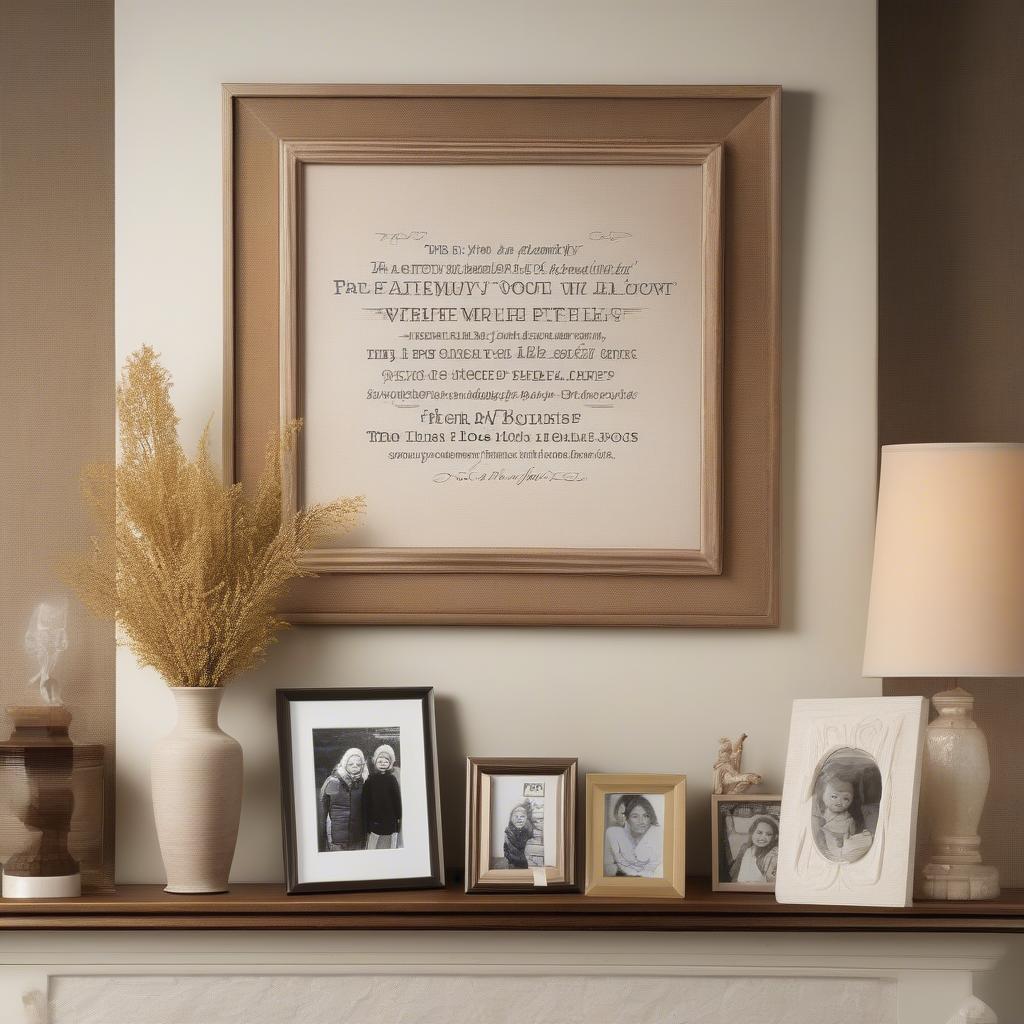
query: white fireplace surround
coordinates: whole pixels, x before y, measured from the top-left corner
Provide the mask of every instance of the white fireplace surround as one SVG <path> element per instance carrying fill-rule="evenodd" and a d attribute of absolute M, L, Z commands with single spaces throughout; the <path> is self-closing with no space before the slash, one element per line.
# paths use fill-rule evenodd
<path fill-rule="evenodd" d="M 996 1018 L 958 1014 L 972 995 L 975 980 L 994 970 L 1005 953 L 1005 943 L 996 936 L 931 935 L 899 936 L 798 934 L 520 933 L 236 932 L 149 932 L 8 933 L 0 936 L 0 1020 L 7 1024 L 339 1024 L 698 1024 L 944 1024 Z"/>

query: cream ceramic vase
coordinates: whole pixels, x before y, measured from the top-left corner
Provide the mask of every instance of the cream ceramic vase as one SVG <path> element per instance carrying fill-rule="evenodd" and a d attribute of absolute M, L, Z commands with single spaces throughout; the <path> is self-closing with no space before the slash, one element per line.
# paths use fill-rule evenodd
<path fill-rule="evenodd" d="M 242 749 L 237 741 L 219 729 L 218 712 L 224 690 L 220 687 L 171 687 L 179 714 L 174 730 L 155 744 L 151 764 L 152 797 L 159 843 L 167 879 L 167 893 L 214 893 L 227 891 L 229 872 L 236 844 L 242 797 Z"/>

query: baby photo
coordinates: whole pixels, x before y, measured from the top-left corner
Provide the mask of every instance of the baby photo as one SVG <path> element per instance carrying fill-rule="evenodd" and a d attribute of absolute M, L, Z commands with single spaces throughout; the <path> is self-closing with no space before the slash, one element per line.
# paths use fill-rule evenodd
<path fill-rule="evenodd" d="M 630 877 L 663 878 L 664 837 L 663 829 L 665 794 L 636 794 L 610 793 L 605 799 L 604 877 Z"/>
<path fill-rule="evenodd" d="M 716 797 L 713 802 L 715 847 L 712 852 L 716 860 L 713 876 L 713 889 L 725 889 L 744 888 L 753 891 L 773 891 L 777 872 L 781 798 L 757 795 L 749 797 L 728 794 Z"/>
<path fill-rule="evenodd" d="M 492 775 L 491 780 L 491 825 L 489 866 L 493 870 L 518 870 L 557 865 L 555 836 L 545 833 L 545 813 L 551 812 L 557 825 L 557 807 L 556 802 L 558 779 L 518 776 Z"/>
<path fill-rule="evenodd" d="M 811 831 L 819 852 L 829 860 L 841 863 L 850 863 L 860 859 L 871 849 L 877 825 L 882 789 L 881 774 L 874 760 L 866 752 L 842 747 L 828 756 L 822 764 L 815 779 Z"/>
<path fill-rule="evenodd" d="M 396 727 L 313 729 L 313 753 L 317 798 L 318 848 L 320 852 L 343 852 L 396 849 L 402 848 L 402 804 L 400 774 L 400 729 Z"/>

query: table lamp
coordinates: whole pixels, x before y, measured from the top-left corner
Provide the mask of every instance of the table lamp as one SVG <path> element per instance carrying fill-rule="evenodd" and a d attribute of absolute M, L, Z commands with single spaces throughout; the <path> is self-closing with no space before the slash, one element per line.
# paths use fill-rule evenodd
<path fill-rule="evenodd" d="M 986 738 L 972 719 L 974 697 L 956 683 L 962 677 L 1024 677 L 1024 444 L 912 444 L 883 446 L 875 542 L 863 674 L 868 677 L 950 677 L 954 686 L 932 698 L 937 714 L 927 731 L 919 829 L 929 840 L 928 859 L 918 878 L 918 895 L 933 899 L 988 899 L 999 895 L 998 869 L 982 864 L 978 827 L 988 788 L 990 772 Z"/>

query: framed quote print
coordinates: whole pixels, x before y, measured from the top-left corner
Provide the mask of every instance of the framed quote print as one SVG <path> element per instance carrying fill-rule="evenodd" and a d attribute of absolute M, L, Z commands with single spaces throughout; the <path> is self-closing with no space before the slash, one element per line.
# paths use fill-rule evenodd
<path fill-rule="evenodd" d="M 355 531 L 325 541 L 306 558 L 316 577 L 295 584 L 283 613 L 294 622 L 569 623 L 693 625 L 772 625 L 777 622 L 778 332 L 777 328 L 778 88 L 651 87 L 225 86 L 226 331 L 225 464 L 242 484 L 253 481 L 268 435 L 293 418 L 303 420 L 297 471 L 283 489 L 285 512 L 344 494 L 364 494 L 368 512 Z"/>

